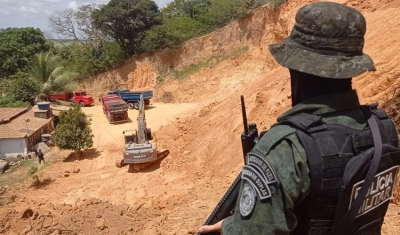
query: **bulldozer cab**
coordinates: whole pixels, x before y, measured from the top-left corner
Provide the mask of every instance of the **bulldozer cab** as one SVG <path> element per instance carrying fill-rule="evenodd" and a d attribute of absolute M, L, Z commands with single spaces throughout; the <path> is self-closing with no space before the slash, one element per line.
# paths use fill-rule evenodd
<path fill-rule="evenodd" d="M 126 144 L 130 143 L 128 142 L 137 143 L 138 139 L 137 138 L 137 131 L 135 130 L 126 130 L 128 131 L 123 131 L 125 143 Z"/>

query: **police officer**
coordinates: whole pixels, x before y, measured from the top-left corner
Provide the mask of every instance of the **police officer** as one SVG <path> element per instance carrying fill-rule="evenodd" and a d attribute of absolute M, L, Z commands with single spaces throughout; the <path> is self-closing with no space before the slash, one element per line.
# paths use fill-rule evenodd
<path fill-rule="evenodd" d="M 40 150 L 42 149 L 39 149 L 37 155 L 39 163 L 40 165 L 43 160 L 43 163 L 45 163 L 44 155 L 42 151 Z"/>
<path fill-rule="evenodd" d="M 363 53 L 364 37 L 366 30 L 366 21 L 362 14 L 355 9 L 342 4 L 330 2 L 319 2 L 309 4 L 299 9 L 295 18 L 295 24 L 290 34 L 283 42 L 269 46 L 270 51 L 279 64 L 289 69 L 291 81 L 292 103 L 292 108 L 279 117 L 278 122 L 290 116 L 301 113 L 319 115 L 326 124 L 339 124 L 357 130 L 364 130 L 367 126 L 367 118 L 361 110 L 359 100 L 356 91 L 352 89 L 352 78 L 368 71 L 376 71 L 374 63 L 368 55 Z M 271 235 L 275 234 L 284 235 L 329 234 L 324 232 L 316 233 L 310 233 L 310 227 L 313 221 L 308 220 L 308 208 L 314 208 L 311 213 L 318 212 L 326 217 L 326 221 L 332 220 L 334 215 L 330 215 L 328 204 L 319 205 L 321 209 L 315 209 L 316 202 L 312 200 L 305 205 L 301 205 L 310 198 L 310 175 L 319 170 L 311 167 L 304 147 L 296 134 L 296 129 L 288 126 L 277 126 L 270 129 L 260 140 L 251 152 L 261 157 L 270 168 L 270 180 L 263 181 L 261 177 L 258 183 L 250 184 L 243 181 L 234 214 L 215 224 L 199 228 L 199 233 L 206 233 L 216 231 L 221 232 L 225 235 L 255 234 Z M 378 222 L 374 233 L 364 234 L 380 234 L 380 226 Z M 333 188 L 341 186 L 329 185 Z M 333 226 L 328 223 L 326 227 Z"/>

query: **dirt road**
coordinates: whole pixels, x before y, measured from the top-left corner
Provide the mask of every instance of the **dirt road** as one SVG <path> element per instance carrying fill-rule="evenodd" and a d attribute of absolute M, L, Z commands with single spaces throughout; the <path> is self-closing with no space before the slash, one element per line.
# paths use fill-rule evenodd
<path fill-rule="evenodd" d="M 18 211 L 31 208 L 37 211 L 43 210 L 52 211 L 54 215 L 59 211 L 60 219 L 74 215 L 65 212 L 66 208 L 58 205 L 67 205 L 67 209 L 72 207 L 81 208 L 93 204 L 98 206 L 87 210 L 88 214 L 99 214 L 107 220 L 105 234 L 123 234 L 124 230 L 128 234 L 138 234 L 133 231 L 143 230 L 146 223 L 139 222 L 143 218 L 149 218 L 139 216 L 137 223 L 129 217 L 120 218 L 123 209 L 117 207 L 125 204 L 125 208 L 143 209 L 152 208 L 159 203 L 156 198 L 163 198 L 164 203 L 170 197 L 183 194 L 192 187 L 191 184 L 179 184 L 175 182 L 187 177 L 179 172 L 172 174 L 163 174 L 163 168 L 158 164 L 151 166 L 143 172 L 129 173 L 127 167 L 119 169 L 114 164 L 115 160 L 120 157 L 123 145 L 122 130 L 137 128 L 137 110 L 129 110 L 130 122 L 114 125 L 108 123 L 100 106 L 82 108 L 84 112 L 92 119 L 92 128 L 94 136 L 94 151 L 86 153 L 82 159 L 67 158 L 60 164 L 53 164 L 46 172 L 44 177 L 49 177 L 55 181 L 41 189 L 31 191 L 28 193 L 17 190 L 13 190 L 17 198 L 15 204 L 11 207 Z M 162 126 L 167 124 L 175 119 L 190 113 L 198 105 L 192 103 L 170 104 L 156 103 L 146 109 L 146 120 L 148 126 L 154 133 Z M 96 231 L 90 232 L 92 227 L 82 230 L 86 234 L 100 234 Z M 79 225 L 72 223 L 73 231 L 78 231 Z M 99 212 L 104 209 L 104 205 L 115 210 Z M 69 151 L 58 151 L 58 154 L 66 156 Z M 119 227 L 121 222 L 130 224 L 124 228 Z M 155 234 L 155 230 L 151 230 L 142 234 Z M 79 173 L 71 173 L 79 167 Z M 164 161 L 175 156 L 170 155 Z M 93 198 L 100 201 L 93 203 Z M 7 215 L 3 215 L 3 219 L 7 219 Z M 15 233 L 21 228 L 16 228 Z M 69 172 L 68 177 L 64 176 Z"/>
<path fill-rule="evenodd" d="M 92 128 L 95 138 L 93 147 L 103 151 L 105 147 L 109 145 L 115 146 L 116 145 L 120 146 L 123 142 L 122 131 L 129 129 L 137 129 L 137 120 L 138 110 L 128 110 L 129 121 L 124 123 L 116 124 L 109 124 L 102 111 L 101 106 L 94 106 L 92 107 L 84 107 L 83 110 L 88 117 L 92 119 Z M 147 127 L 156 132 L 161 126 L 167 125 L 177 117 L 185 114 L 185 112 L 191 110 L 198 105 L 194 103 L 154 103 L 146 108 L 145 113 Z"/>
<path fill-rule="evenodd" d="M 66 180 L 70 181 L 70 190 L 61 189 L 65 191 L 65 198 L 57 197 L 63 202 L 69 204 L 73 204 L 80 198 L 90 192 L 90 196 L 111 202 L 117 204 L 125 203 L 134 204 L 135 200 L 147 194 L 139 186 L 143 183 L 148 183 L 147 178 L 152 178 L 152 174 L 155 170 L 160 171 L 156 165 L 152 171 L 147 173 L 129 174 L 126 167 L 121 169 L 116 168 L 114 164 L 115 160 L 121 157 L 121 152 L 124 145 L 122 134 L 123 129 L 137 129 L 137 110 L 129 110 L 129 116 L 130 120 L 128 123 L 114 124 L 109 124 L 102 111 L 100 106 L 82 108 L 84 111 L 92 120 L 92 128 L 94 136 L 94 148 L 97 150 L 89 156 L 85 156 L 83 160 L 78 160 L 68 163 L 62 167 L 72 169 L 78 167 L 80 168 L 80 173 L 76 178 L 70 177 Z M 166 125 L 171 121 L 196 107 L 196 104 L 169 104 L 157 103 L 148 107 L 145 112 L 147 125 L 155 133 L 161 126 Z"/>

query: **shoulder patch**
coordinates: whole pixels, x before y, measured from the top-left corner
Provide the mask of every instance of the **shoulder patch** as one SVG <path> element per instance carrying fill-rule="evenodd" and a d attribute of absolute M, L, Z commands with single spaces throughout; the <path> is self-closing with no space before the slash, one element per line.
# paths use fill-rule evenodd
<path fill-rule="evenodd" d="M 249 165 L 245 165 L 243 168 L 241 177 L 242 179 L 247 181 L 257 192 L 261 200 L 263 200 L 271 197 L 271 192 L 267 183 L 266 179 L 260 175 L 257 170 L 253 167 Z"/>
<path fill-rule="evenodd" d="M 275 183 L 277 180 L 276 175 L 273 169 L 265 159 L 256 153 L 250 152 L 248 155 L 247 159 L 248 161 L 248 165 L 252 166 L 258 170 L 269 184 L 271 183 Z"/>
<path fill-rule="evenodd" d="M 246 181 L 244 181 L 242 192 L 240 199 L 239 206 L 240 204 L 240 214 L 245 217 L 250 215 L 252 212 L 255 206 L 256 200 L 256 192 L 254 188 Z"/>

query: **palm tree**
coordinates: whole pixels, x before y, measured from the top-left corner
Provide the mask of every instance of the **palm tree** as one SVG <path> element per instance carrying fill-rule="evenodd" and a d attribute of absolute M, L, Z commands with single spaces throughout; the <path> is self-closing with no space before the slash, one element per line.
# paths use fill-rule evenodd
<path fill-rule="evenodd" d="M 60 58 L 56 55 L 50 53 L 52 52 L 42 52 L 34 56 L 31 66 L 30 65 L 29 74 L 31 78 L 38 82 L 40 89 L 39 94 L 37 98 L 42 97 L 48 97 L 48 95 L 54 92 L 71 92 L 78 87 L 76 81 L 75 81 L 79 74 L 71 72 L 67 70 L 62 66 L 60 66 L 61 62 Z"/>

